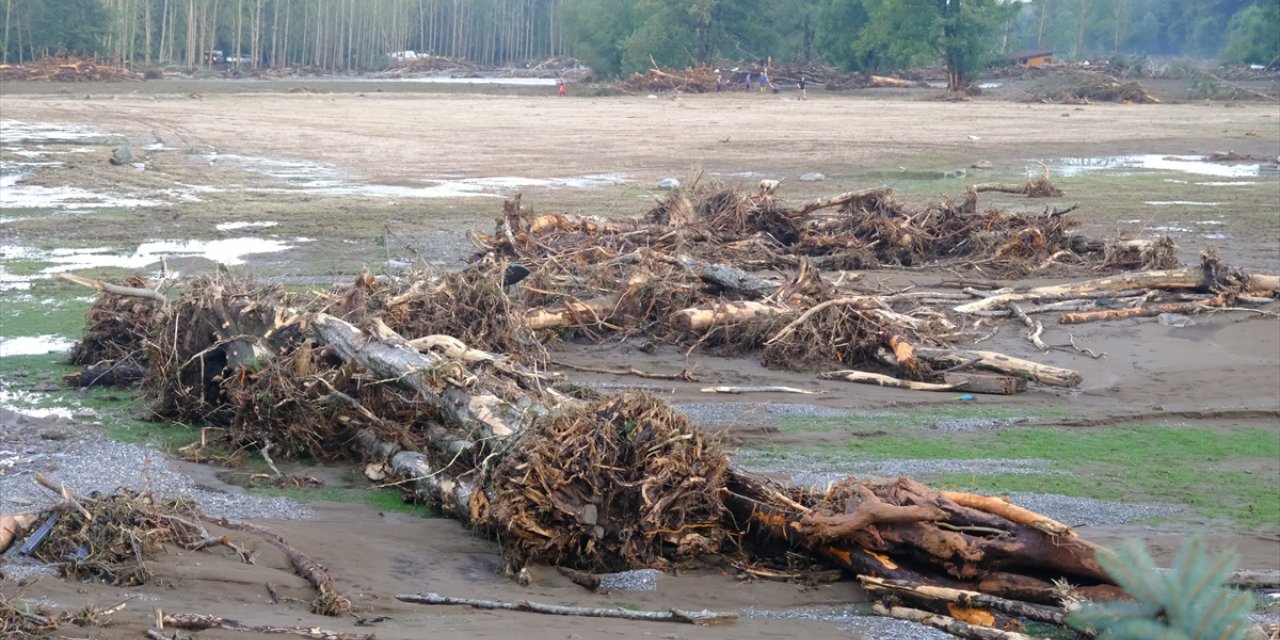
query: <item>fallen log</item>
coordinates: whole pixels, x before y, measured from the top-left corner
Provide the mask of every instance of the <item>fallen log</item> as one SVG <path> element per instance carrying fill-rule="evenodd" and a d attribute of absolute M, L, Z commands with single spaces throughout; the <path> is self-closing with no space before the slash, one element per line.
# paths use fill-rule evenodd
<path fill-rule="evenodd" d="M 1071 299 L 1086 294 L 1090 294 L 1155 289 L 1203 289 L 1206 285 L 1203 271 L 1200 267 L 1131 273 L 1080 282 L 1039 287 L 1023 292 L 1002 293 L 954 307 L 955 312 L 972 313 L 1001 307 L 1013 302 Z"/>
<path fill-rule="evenodd" d="M 738 324 L 762 317 L 774 316 L 786 312 L 785 309 L 769 304 L 752 301 L 736 301 L 685 309 L 674 312 L 669 321 L 672 326 L 687 332 L 703 330 L 711 327 Z"/>
<path fill-rule="evenodd" d="M 14 542 L 25 534 L 39 519 L 42 514 L 35 512 L 0 515 L 0 554 L 6 551 Z"/>
<path fill-rule="evenodd" d="M 864 589 L 873 594 L 887 594 L 907 599 L 929 602 L 940 602 L 952 603 L 965 607 L 990 609 L 1031 621 L 1056 625 L 1064 628 L 1067 624 L 1066 613 L 1062 608 L 1038 605 L 992 596 L 974 591 L 900 582 L 862 575 L 857 577 Z"/>
<path fill-rule="evenodd" d="M 283 627 L 268 625 L 251 625 L 232 619 L 209 615 L 197 614 L 185 614 L 157 613 L 157 618 L 161 620 L 164 626 L 190 631 L 203 631 L 213 629 L 218 629 L 237 632 L 273 635 L 290 635 L 319 640 L 374 640 L 375 634 L 337 632 L 316 627 Z"/>
<path fill-rule="evenodd" d="M 1073 313 L 1063 313 L 1057 321 L 1061 324 L 1079 324 L 1098 321 L 1115 320 L 1140 317 L 1152 317 L 1167 313 L 1178 314 L 1196 313 L 1207 309 L 1210 305 L 1198 302 L 1175 302 L 1171 303 L 1147 305 L 1118 309 L 1110 309 Z"/>
<path fill-rule="evenodd" d="M 136 287 L 128 287 L 105 282 L 101 280 L 93 280 L 65 272 L 57 274 L 59 278 L 72 283 L 92 288 L 100 292 L 110 293 L 115 295 L 146 298 L 155 300 L 163 304 L 168 302 L 167 298 L 156 290 Z"/>
<path fill-rule="evenodd" d="M 942 384 L 900 379 L 885 375 L 875 373 L 850 370 L 841 370 L 821 373 L 818 377 L 825 380 L 833 380 L 837 379 L 851 382 L 918 391 L 951 391 L 960 387 L 955 384 Z"/>
<path fill-rule="evenodd" d="M 377 335 L 366 334 L 349 323 L 327 314 L 316 314 L 309 323 L 319 343 L 330 348 L 342 360 L 353 361 L 362 369 L 417 393 L 420 399 L 441 412 L 451 424 L 459 426 L 475 438 L 504 437 L 513 433 L 518 427 L 521 417 L 517 409 L 497 396 L 482 389 L 466 388 L 453 382 L 434 380 L 430 373 L 446 365 L 448 361 L 431 353 L 423 353 L 378 321 L 372 322 L 372 329 Z"/>
<path fill-rule="evenodd" d="M 531 309 L 525 312 L 525 323 L 531 330 L 540 330 L 572 326 L 588 326 L 604 324 L 609 320 L 621 303 L 622 294 L 599 297 L 583 301 L 569 300 L 553 306 Z"/>
<path fill-rule="evenodd" d="M 1026 391 L 1027 379 L 1021 376 L 1017 376 L 948 371 L 941 373 L 944 383 L 958 389 L 973 393 L 1001 395 L 1011 395 Z"/>
<path fill-rule="evenodd" d="M 802 389 L 786 386 L 778 386 L 721 386 L 705 387 L 699 390 L 703 393 L 734 394 L 759 393 L 789 393 L 809 395 L 819 394 L 823 392 Z"/>
<path fill-rule="evenodd" d="M 876 200 L 886 198 L 892 194 L 892 190 L 888 187 L 877 187 L 843 193 L 832 197 L 815 199 L 806 202 L 785 214 L 789 218 L 797 218 L 821 209 L 839 206 L 852 202 L 867 200 Z"/>
<path fill-rule="evenodd" d="M 612 618 L 631 620 L 676 622 L 700 625 L 708 625 L 735 622 L 739 615 L 735 612 L 720 612 L 708 610 L 684 610 L 672 608 L 665 611 L 637 611 L 621 609 L 575 607 L 524 601 L 509 602 L 451 597 L 434 593 L 400 594 L 396 596 L 399 601 L 428 605 L 461 605 L 480 609 L 520 611 L 552 615 Z"/>
<path fill-rule="evenodd" d="M 1037 363 L 990 351 L 977 350 L 945 349 L 921 347 L 915 351 L 919 357 L 944 367 L 969 363 L 978 367 L 1009 375 L 1022 377 L 1030 381 L 1052 386 L 1076 387 L 1084 380 L 1079 373 L 1071 370 Z"/>
<path fill-rule="evenodd" d="M 915 622 L 938 629 L 955 636 L 972 640 L 1037 640 L 1033 637 L 1019 632 L 1008 631 L 967 623 L 952 617 L 900 606 L 887 606 L 876 602 L 872 607 L 874 612 L 880 615 Z"/>

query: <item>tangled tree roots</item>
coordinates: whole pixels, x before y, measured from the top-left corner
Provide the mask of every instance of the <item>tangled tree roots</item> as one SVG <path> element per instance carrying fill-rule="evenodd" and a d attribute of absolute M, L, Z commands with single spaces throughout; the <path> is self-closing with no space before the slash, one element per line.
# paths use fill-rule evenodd
<path fill-rule="evenodd" d="M 135 586 L 147 583 L 152 575 L 144 562 L 159 552 L 165 543 L 191 548 L 221 542 L 209 538 L 207 532 L 195 522 L 199 516 L 193 504 L 179 500 L 158 502 L 149 494 L 123 489 L 116 494 L 98 498 L 83 498 L 76 509 L 66 504 L 55 526 L 44 542 L 35 549 L 34 556 L 41 561 L 57 564 L 64 577 L 83 581 L 100 580 L 114 585 Z"/>
<path fill-rule="evenodd" d="M 69 363 L 79 365 L 91 365 L 106 361 L 133 363 L 141 363 L 143 346 L 151 321 L 161 304 L 159 300 L 141 297 L 102 295 L 97 298 L 85 317 L 87 330 L 71 351 Z M 135 275 L 122 282 L 125 287 L 148 289 L 152 286 L 144 278 Z"/>
<path fill-rule="evenodd" d="M 596 571 L 608 571 L 641 567 L 661 567 L 718 551 L 729 534 L 724 528 L 727 513 L 720 496 L 725 486 L 728 459 L 716 443 L 668 405 L 646 393 L 634 392 L 541 418 L 521 437 L 496 469 L 489 485 L 498 488 L 487 520 L 496 524 L 510 556 L 519 563 L 533 561 Z"/>

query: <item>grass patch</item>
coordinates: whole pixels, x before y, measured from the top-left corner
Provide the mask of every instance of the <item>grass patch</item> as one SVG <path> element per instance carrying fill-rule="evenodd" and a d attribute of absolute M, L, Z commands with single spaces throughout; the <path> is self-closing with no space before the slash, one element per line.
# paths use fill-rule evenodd
<path fill-rule="evenodd" d="M 278 497 L 285 497 L 302 503 L 321 502 L 329 502 L 351 504 L 363 504 L 383 512 L 403 513 L 426 517 L 439 517 L 438 511 L 426 505 L 405 502 L 400 492 L 390 488 L 326 487 L 303 489 L 285 489 L 270 487 L 250 488 L 249 493 Z"/>
<path fill-rule="evenodd" d="M 892 433 L 862 437 L 802 453 L 807 463 L 892 459 L 1048 459 L 1051 469 L 1069 474 L 944 474 L 936 479 L 950 487 L 993 492 L 1031 491 L 1118 501 L 1156 501 L 1182 504 L 1201 517 L 1230 519 L 1243 528 L 1280 529 L 1280 434 L 1276 428 L 1175 427 L 1149 424 L 1102 429 L 1072 429 L 1032 428 L 970 433 Z M 774 446 L 753 449 L 752 454 L 766 460 L 786 461 L 797 450 Z M 887 431 L 884 421 L 875 423 Z"/>

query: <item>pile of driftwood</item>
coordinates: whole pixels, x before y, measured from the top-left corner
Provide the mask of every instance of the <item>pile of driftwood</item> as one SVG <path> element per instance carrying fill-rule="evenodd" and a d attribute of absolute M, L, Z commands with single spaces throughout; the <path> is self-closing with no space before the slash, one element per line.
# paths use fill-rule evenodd
<path fill-rule="evenodd" d="M 1094 71 L 1074 70 L 1055 70 L 1036 83 L 1028 92 L 1023 101 L 1044 103 L 1085 104 L 1100 102 L 1132 103 L 1141 104 L 1159 103 L 1162 101 L 1138 82 L 1123 82 L 1112 76 Z"/>
<path fill-rule="evenodd" d="M 918 389 L 1013 393 L 1033 384 L 1075 387 L 1080 374 L 998 353 L 955 348 L 955 341 L 1002 316 L 1027 325 L 1029 342 L 1044 350 L 1042 314 L 1062 313 L 1061 322 L 1219 309 L 1260 302 L 1280 289 L 1280 278 L 1230 270 L 1210 254 L 1196 267 L 1176 267 L 1169 241 L 1096 242 L 1073 233 L 1064 211 L 1022 216 L 979 210 L 976 185 L 963 199 L 913 209 L 897 203 L 888 189 L 869 189 L 789 206 L 767 182 L 754 194 L 708 187 L 674 192 L 641 220 L 613 220 L 557 213 L 537 215 L 517 199 L 507 202 L 492 235 L 471 235 L 480 252 L 469 268 L 435 277 L 421 272 L 390 279 L 363 274 L 347 285 L 301 295 L 225 272 L 168 283 L 163 291 L 140 279 L 118 285 L 69 277 L 100 290 L 75 358 L 97 372 L 128 364 L 139 367 L 156 416 L 218 427 L 236 450 L 365 460 L 369 477 L 390 482 L 475 528 L 498 535 L 512 563 L 546 562 L 588 571 L 687 565 L 711 554 L 728 554 L 760 568 L 791 553 L 853 573 L 1043 603 L 1057 600 L 1053 579 L 1066 579 L 1088 597 L 1115 597 L 1118 591 L 1095 561 L 1095 548 L 1062 524 L 989 497 L 937 491 L 910 481 L 846 481 L 824 491 L 787 485 L 737 469 L 715 443 L 659 399 L 633 392 L 606 398 L 567 384 L 545 368 L 556 340 L 628 334 L 733 352 L 758 351 L 766 364 L 821 370 L 824 377 Z M 861 265 L 910 264 L 992 271 L 1067 270 L 1094 276 L 1076 283 L 1023 290 L 880 290 L 863 287 L 855 273 L 825 270 L 851 266 L 854 255 Z M 202 459 L 198 445 L 182 453 Z"/>
<path fill-rule="evenodd" d="M 619 85 L 624 91 L 656 93 L 670 92 L 687 93 L 706 93 L 718 91 L 744 91 L 744 79 L 749 73 L 752 78 L 751 91 L 757 91 L 761 73 L 766 74 L 770 88 L 790 90 L 796 88 L 803 77 L 808 87 L 824 87 L 829 90 L 847 90 L 851 89 L 921 87 L 926 84 L 894 77 L 857 73 L 842 73 L 831 67 L 819 65 L 787 65 L 772 67 L 743 65 L 732 69 L 715 69 L 706 65 L 682 69 L 652 68 L 642 73 L 634 73 Z"/>
<path fill-rule="evenodd" d="M 0 64 L 0 81 L 40 81 L 73 82 L 105 81 L 109 82 L 128 81 L 139 81 L 143 79 L 142 74 L 118 67 L 100 63 L 94 59 L 69 56 L 50 56 L 31 62 L 16 65 Z"/>

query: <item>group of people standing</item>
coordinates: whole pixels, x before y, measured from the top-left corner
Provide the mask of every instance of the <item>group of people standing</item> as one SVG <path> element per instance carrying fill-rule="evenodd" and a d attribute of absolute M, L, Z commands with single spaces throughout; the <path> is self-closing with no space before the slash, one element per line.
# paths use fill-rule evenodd
<path fill-rule="evenodd" d="M 764 93 L 769 88 L 776 94 L 782 89 L 769 81 L 767 69 L 757 72 L 748 71 L 744 74 L 742 82 L 745 92 L 752 91 L 753 86 L 758 87 L 759 92 Z M 799 100 L 807 100 L 807 80 L 802 74 L 797 84 L 800 93 Z M 716 91 L 721 92 L 725 89 L 721 73 L 717 69 L 716 84 Z"/>

